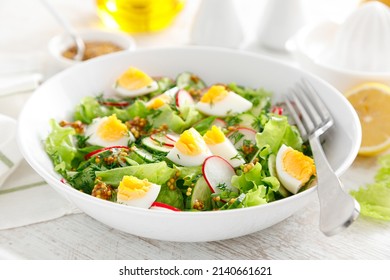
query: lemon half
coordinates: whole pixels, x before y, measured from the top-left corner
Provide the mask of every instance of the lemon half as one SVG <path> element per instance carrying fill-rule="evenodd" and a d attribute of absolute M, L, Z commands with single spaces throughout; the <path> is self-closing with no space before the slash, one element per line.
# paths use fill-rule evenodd
<path fill-rule="evenodd" d="M 357 112 L 362 128 L 362 142 L 359 151 L 359 155 L 370 156 L 377 155 L 390 147 L 390 86 L 381 83 L 373 82 L 366 82 L 355 87 L 345 93 L 345 95 Z"/>

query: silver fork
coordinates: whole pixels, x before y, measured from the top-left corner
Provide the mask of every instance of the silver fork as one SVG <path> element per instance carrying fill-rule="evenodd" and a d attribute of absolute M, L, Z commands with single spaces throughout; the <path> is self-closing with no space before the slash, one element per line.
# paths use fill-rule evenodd
<path fill-rule="evenodd" d="M 344 191 L 342 183 L 334 172 L 329 164 L 322 147 L 319 137 L 334 125 L 334 121 L 330 113 L 313 86 L 305 80 L 300 81 L 294 88 L 287 93 L 286 104 L 299 130 L 304 141 L 308 140 L 312 151 L 317 171 L 317 188 L 320 205 L 320 229 L 327 237 L 338 233 L 353 223 L 358 217 L 360 210 L 360 206 L 356 200 Z"/>

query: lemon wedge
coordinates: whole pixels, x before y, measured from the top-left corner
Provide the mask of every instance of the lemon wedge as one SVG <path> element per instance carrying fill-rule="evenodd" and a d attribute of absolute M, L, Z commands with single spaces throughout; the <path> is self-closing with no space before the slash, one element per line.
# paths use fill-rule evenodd
<path fill-rule="evenodd" d="M 377 1 L 382 3 L 390 7 L 390 0 L 362 0 L 361 3 L 362 4 L 368 2 Z"/>
<path fill-rule="evenodd" d="M 373 156 L 382 152 L 390 147 L 390 86 L 381 83 L 373 82 L 366 82 L 355 87 L 346 92 L 345 95 L 357 112 L 362 128 L 362 142 L 359 151 L 359 155 L 368 156 Z"/>

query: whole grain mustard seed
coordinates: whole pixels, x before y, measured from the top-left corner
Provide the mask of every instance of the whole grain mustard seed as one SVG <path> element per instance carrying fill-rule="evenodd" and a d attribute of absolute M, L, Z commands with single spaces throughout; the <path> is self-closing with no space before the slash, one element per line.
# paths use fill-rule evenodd
<path fill-rule="evenodd" d="M 86 41 L 85 44 L 85 51 L 84 55 L 82 59 L 84 61 L 92 58 L 111 53 L 123 50 L 121 47 L 113 43 L 106 41 Z M 62 54 L 65 58 L 72 59 L 74 58 L 77 52 L 77 48 L 74 44 L 62 53 Z"/>

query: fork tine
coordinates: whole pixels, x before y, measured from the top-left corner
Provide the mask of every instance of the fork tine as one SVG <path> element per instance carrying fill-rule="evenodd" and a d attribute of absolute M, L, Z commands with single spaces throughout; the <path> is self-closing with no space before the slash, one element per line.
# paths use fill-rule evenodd
<path fill-rule="evenodd" d="M 307 133 L 309 134 L 313 133 L 312 132 L 315 128 L 315 124 L 311 119 L 311 118 L 306 109 L 299 98 L 297 93 L 296 90 L 292 90 L 291 92 L 291 96 L 297 108 L 298 112 L 300 112 L 301 116 L 301 121 L 306 130 Z"/>
<path fill-rule="evenodd" d="M 308 91 L 303 89 L 299 83 L 297 86 L 297 97 L 300 101 L 303 106 L 304 107 L 305 107 L 310 119 L 314 124 L 315 127 L 317 127 L 321 124 L 322 124 L 324 120 L 317 110 L 317 109 L 311 100 L 313 96 L 309 96 L 309 95 Z"/>
<path fill-rule="evenodd" d="M 331 115 L 326 106 L 319 95 L 317 91 L 308 81 L 303 78 L 302 78 L 300 83 L 303 92 L 313 101 L 313 105 L 316 109 L 316 110 L 323 120 L 330 120 L 332 119 Z M 313 93 L 310 95 L 309 97 L 309 93 Z"/>
<path fill-rule="evenodd" d="M 308 133 L 306 130 L 306 129 L 300 119 L 299 115 L 296 111 L 292 102 L 288 97 L 287 99 L 286 97 L 285 102 L 290 113 L 296 124 L 301 135 L 301 137 L 305 142 L 308 138 Z M 290 98 L 292 98 L 291 95 Z"/>

